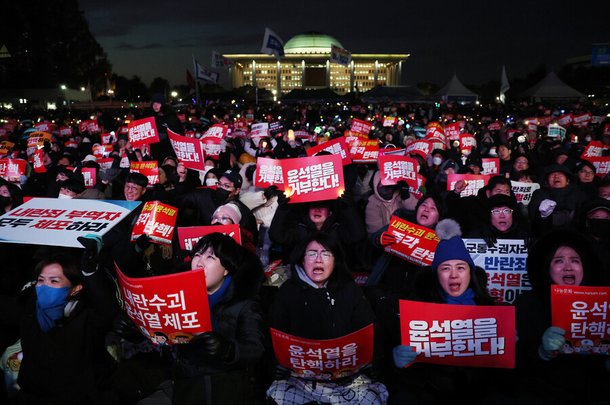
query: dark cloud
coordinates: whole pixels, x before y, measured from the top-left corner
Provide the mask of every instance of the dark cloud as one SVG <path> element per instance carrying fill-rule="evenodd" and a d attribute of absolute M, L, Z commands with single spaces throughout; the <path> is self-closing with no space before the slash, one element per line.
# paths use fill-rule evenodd
<path fill-rule="evenodd" d="M 163 48 L 165 46 L 163 46 L 159 43 L 152 43 L 141 45 L 137 45 L 126 43 L 119 43 L 115 48 L 115 49 L 120 50 L 146 50 Z"/>

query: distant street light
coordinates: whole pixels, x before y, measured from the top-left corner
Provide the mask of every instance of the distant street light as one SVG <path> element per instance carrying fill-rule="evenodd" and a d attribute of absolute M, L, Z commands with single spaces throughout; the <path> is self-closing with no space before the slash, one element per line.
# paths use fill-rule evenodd
<path fill-rule="evenodd" d="M 64 84 L 61 84 L 60 87 L 61 90 L 66 90 L 67 88 L 68 87 Z"/>
<path fill-rule="evenodd" d="M 178 92 L 174 90 L 174 92 L 173 90 L 170 94 L 172 98 L 176 98 L 178 96 Z"/>

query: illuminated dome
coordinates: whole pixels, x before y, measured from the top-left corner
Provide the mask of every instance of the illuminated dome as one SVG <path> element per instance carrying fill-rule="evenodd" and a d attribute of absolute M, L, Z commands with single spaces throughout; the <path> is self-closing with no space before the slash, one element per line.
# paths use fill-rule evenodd
<path fill-rule="evenodd" d="M 291 38 L 284 46 L 284 50 L 286 54 L 309 53 L 330 53 L 332 44 L 338 47 L 343 48 L 342 44 L 337 40 L 331 36 L 315 32 L 308 32 L 308 33 L 297 35 Z"/>

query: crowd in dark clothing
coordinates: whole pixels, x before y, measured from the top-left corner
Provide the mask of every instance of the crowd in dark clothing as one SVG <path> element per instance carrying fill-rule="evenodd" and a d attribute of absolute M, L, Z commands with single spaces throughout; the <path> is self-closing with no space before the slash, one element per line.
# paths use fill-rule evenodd
<path fill-rule="evenodd" d="M 465 105 L 330 103 L 304 105 L 240 106 L 218 102 L 176 111 L 158 96 L 147 111 L 95 112 L 100 131 L 79 130 L 77 112 L 0 113 L 7 123 L 1 135 L 3 158 L 31 160 L 27 142 L 38 121 L 53 122 L 52 138 L 40 144 L 44 169 L 35 171 L 29 162 L 23 177 L 0 180 L 0 213 L 8 212 L 30 197 L 141 201 L 141 205 L 101 237 L 82 238 L 83 249 L 1 243 L 3 262 L 0 274 L 1 351 L 20 341 L 21 366 L 3 386 L 2 401 L 15 404 L 366 403 L 433 403 L 460 399 L 474 403 L 608 403 L 610 399 L 610 362 L 607 356 L 557 355 L 557 331 L 551 322 L 549 287 L 559 283 L 552 277 L 553 255 L 566 248 L 576 252 L 583 275 L 574 285 L 610 286 L 610 175 L 596 175 L 598 167 L 582 157 L 585 147 L 594 140 L 602 147 L 602 156 L 610 156 L 610 113 L 597 104 Z M 515 370 L 417 364 L 412 347 L 401 345 L 398 304 L 401 299 L 444 304 L 499 305 L 487 290 L 487 275 L 469 256 L 460 238 L 482 239 L 491 248 L 500 239 L 523 240 L 530 253 L 526 263 L 532 289 L 521 294 L 515 301 L 517 349 Z M 321 140 L 341 137 L 356 117 L 374 125 L 367 138 L 379 140 L 380 147 L 405 148 L 425 136 L 421 131 L 431 122 L 463 122 L 463 133 L 473 134 L 478 144 L 469 151 L 452 142 L 425 155 L 411 153 L 426 181 L 420 190 L 409 189 L 405 182 L 382 186 L 377 163 L 354 163 L 344 166 L 345 193 L 337 199 L 296 204 L 276 187 L 258 188 L 254 184 L 257 157 L 283 159 L 308 156 L 306 151 Z M 127 316 L 117 291 L 115 265 L 128 277 L 154 277 L 204 268 L 214 329 L 184 344 L 154 345 Z M 375 330 L 374 362 L 351 377 L 332 383 L 312 383 L 292 375 L 275 361 L 269 327 L 303 338 L 323 340 L 344 336 L 373 323 Z M 146 201 L 157 201 L 178 208 L 177 227 L 237 224 L 241 231 L 242 246 L 219 234 L 207 235 L 189 252 L 180 248 L 176 232 L 171 244 L 152 243 L 148 234 L 130 240 L 134 225 Z M 432 266 L 419 266 L 385 250 L 396 241 L 389 229 L 391 216 L 449 235 L 439 243 Z M 200 170 L 187 169 L 176 157 L 167 132 L 198 138 L 214 123 L 230 127 L 219 156 L 205 158 Z M 499 170 L 476 195 L 460 196 L 467 183 L 459 180 L 451 191 L 446 188 L 449 174 L 480 174 L 483 158 L 499 157 Z M 524 121 L 537 116 L 557 121 L 563 114 L 585 112 L 599 118 L 582 127 L 567 125 L 564 137 L 550 137 L 544 124 L 534 128 Z M 146 149 L 131 146 L 125 129 L 128 120 L 154 116 L 160 140 Z M 443 288 L 441 276 L 447 262 L 463 261 L 467 290 L 454 297 Z M 278 122 L 267 136 L 257 140 L 232 135 L 244 116 L 252 123 Z M 145 175 L 130 172 L 128 162 L 158 161 L 159 182 L 151 185 Z M 110 132 L 112 167 L 101 169 L 93 150 Z M 529 201 L 517 201 L 511 182 L 539 183 Z M 52 282 L 60 282 L 62 294 L 52 308 L 42 307 L 43 295 L 57 293 Z M 85 187 L 82 168 L 97 168 L 95 187 Z M 292 131 L 306 131 L 311 139 L 295 139 Z M 393 127 L 382 126 L 386 116 L 398 117 Z M 72 128 L 72 135 L 60 135 L 60 127 Z M 366 276 L 367 282 L 356 284 L 354 275 Z M 209 261 L 217 276 L 208 274 Z"/>

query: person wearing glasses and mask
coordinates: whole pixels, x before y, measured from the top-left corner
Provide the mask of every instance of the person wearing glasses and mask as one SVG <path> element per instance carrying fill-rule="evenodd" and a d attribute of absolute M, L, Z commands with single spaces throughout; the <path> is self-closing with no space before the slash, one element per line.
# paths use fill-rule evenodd
<path fill-rule="evenodd" d="M 306 238 L 292 251 L 291 264 L 292 276 L 280 288 L 271 307 L 268 319 L 270 327 L 295 336 L 319 340 L 337 338 L 356 331 L 374 322 L 374 314 L 363 293 L 353 280 L 344 260 L 344 253 L 338 240 L 325 233 L 316 233 Z M 273 383 L 267 392 L 269 403 L 290 404 L 318 403 L 355 404 L 382 404 L 387 400 L 387 391 L 382 384 L 374 382 L 366 375 L 359 373 L 334 382 L 314 382 L 291 376 L 288 370 L 276 365 Z M 341 394 L 350 391 L 351 401 Z"/>
<path fill-rule="evenodd" d="M 234 203 L 231 202 L 220 206 L 217 208 L 212 216 L 211 225 L 228 225 L 235 224 L 240 225 L 241 245 L 248 249 L 255 254 L 256 250 L 256 245 L 252 235 L 249 231 L 241 226 L 242 216 L 238 206 Z"/>
<path fill-rule="evenodd" d="M 467 235 L 468 238 L 481 238 L 485 240 L 489 247 L 493 247 L 497 243 L 497 239 L 529 239 L 529 232 L 526 225 L 521 217 L 517 202 L 514 196 L 509 196 L 502 194 L 497 194 L 487 199 L 487 214 L 484 218 L 484 221 L 470 231 Z"/>

